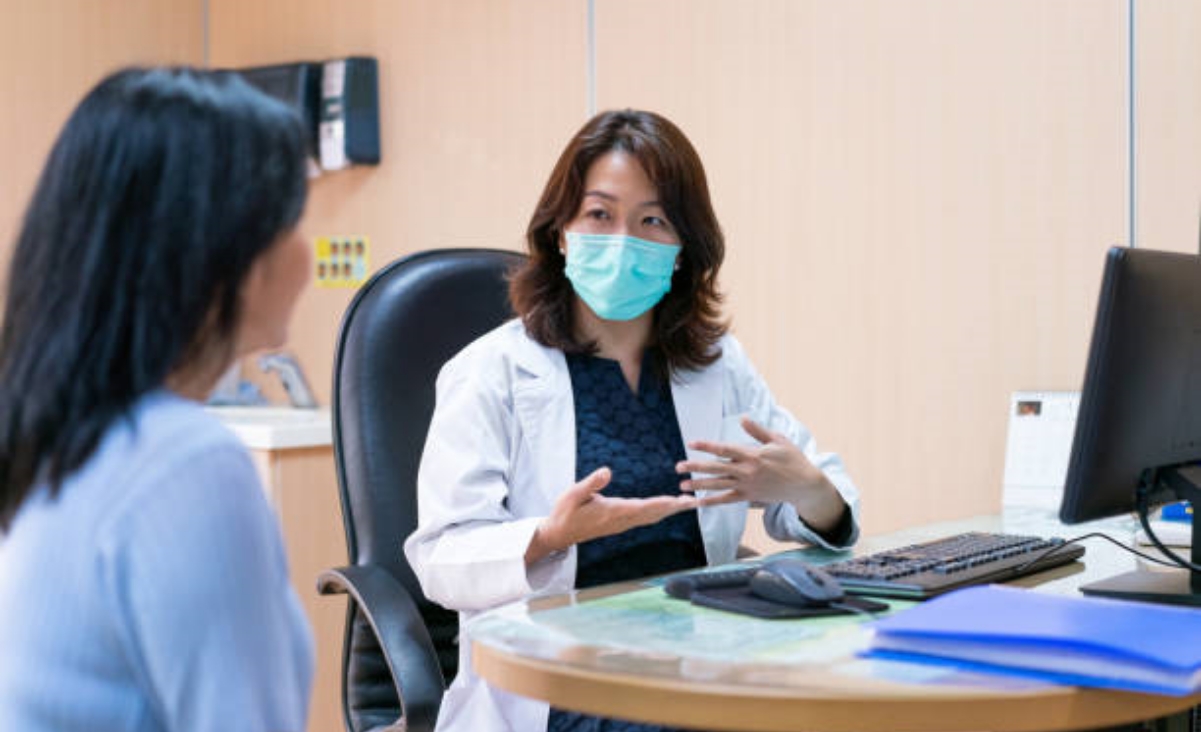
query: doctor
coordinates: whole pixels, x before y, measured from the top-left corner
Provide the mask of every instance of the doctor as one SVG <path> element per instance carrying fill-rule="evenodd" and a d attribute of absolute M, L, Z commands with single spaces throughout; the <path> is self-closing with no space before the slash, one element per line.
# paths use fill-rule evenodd
<path fill-rule="evenodd" d="M 584 126 L 563 150 L 526 230 L 530 260 L 514 274 L 509 295 L 519 317 L 471 344 L 444 366 L 437 383 L 437 401 L 419 474 L 419 525 L 404 548 L 428 598 L 470 618 L 477 612 L 536 593 L 553 593 L 734 560 L 750 501 L 762 505 L 769 536 L 832 547 L 847 547 L 857 538 L 858 493 L 836 454 L 820 453 L 810 432 L 777 403 L 720 316 L 717 276 L 724 254 L 723 238 L 711 205 L 703 167 L 691 144 L 673 123 L 653 113 L 627 110 L 599 114 Z M 492 688 L 472 673 L 469 638 L 461 641 L 459 672 L 442 702 L 438 730 L 646 730 L 652 727 L 574 714 Z"/>

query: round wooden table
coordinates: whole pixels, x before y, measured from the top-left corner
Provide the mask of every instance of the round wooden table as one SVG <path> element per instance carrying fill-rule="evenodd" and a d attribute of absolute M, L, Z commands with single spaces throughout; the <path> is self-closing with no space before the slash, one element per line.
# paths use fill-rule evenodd
<path fill-rule="evenodd" d="M 706 730 L 866 732 L 968 731 L 1023 732 L 1100 728 L 1171 715 L 1201 703 L 1201 694 L 1186 698 L 1052 685 L 1018 678 L 968 673 L 946 668 L 864 658 L 856 653 L 867 645 L 871 633 L 858 616 L 794 620 L 759 620 L 694 606 L 667 596 L 656 583 L 626 583 L 554 597 L 532 599 L 487 612 L 466 625 L 476 672 L 494 686 L 569 710 L 645 722 Z M 1038 591 L 1075 592 L 1076 586 L 1133 566 L 1118 550 L 1090 544 L 1083 564 L 1068 565 L 1022 581 Z M 959 530 L 1001 529 L 1000 520 L 994 517 L 933 527 L 935 537 Z M 909 533 L 868 543 L 865 552 L 914 539 Z"/>

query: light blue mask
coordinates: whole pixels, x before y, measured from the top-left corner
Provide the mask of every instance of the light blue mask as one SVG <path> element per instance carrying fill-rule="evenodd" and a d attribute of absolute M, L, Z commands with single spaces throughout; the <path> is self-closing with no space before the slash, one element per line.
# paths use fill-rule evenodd
<path fill-rule="evenodd" d="M 672 276 L 680 246 L 659 243 L 624 235 L 601 235 L 566 232 L 568 249 L 565 273 L 577 294 L 601 319 L 625 321 L 638 317 L 656 305 L 670 289 Z"/>

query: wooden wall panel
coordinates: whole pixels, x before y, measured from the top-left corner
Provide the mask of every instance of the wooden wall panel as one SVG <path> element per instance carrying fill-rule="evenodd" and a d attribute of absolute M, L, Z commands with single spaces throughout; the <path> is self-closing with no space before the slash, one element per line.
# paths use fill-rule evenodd
<path fill-rule="evenodd" d="M 1191 252 L 1198 252 L 1201 221 L 1201 41 L 1201 4 L 1193 0 L 1145 0 L 1136 4 L 1135 26 L 1136 132 L 1136 242 L 1139 247 Z"/>
<path fill-rule="evenodd" d="M 584 3 L 555 0 L 477 0 L 449 3 L 432 0 L 373 0 L 348 4 L 324 0 L 264 0 L 253 3 L 211 0 L 211 61 L 216 66 L 232 67 L 359 54 L 374 55 L 380 62 L 382 165 L 328 174 L 313 183 L 306 224 L 309 235 L 367 234 L 371 239 L 373 269 L 397 257 L 423 249 L 468 246 L 522 248 L 524 228 L 545 179 L 565 142 L 586 118 L 584 84 L 586 20 Z M 311 289 L 301 298 L 289 346 L 297 352 L 321 401 L 329 400 L 335 334 L 352 291 Z"/>
<path fill-rule="evenodd" d="M 869 526 L 878 529 L 994 507 L 999 490 L 1006 396 L 1014 388 L 1078 388 L 1102 249 L 1126 239 L 1126 8 L 1122 0 L 1017 0 L 1013 2 L 717 0 L 596 0 L 599 105 L 658 108 L 679 122 L 702 151 L 731 247 L 725 277 L 736 329 L 783 400 L 847 458 L 867 493 Z M 214 65 L 233 66 L 368 52 L 381 58 L 385 163 L 316 180 L 307 225 L 312 234 L 364 233 L 372 237 L 374 264 L 429 246 L 485 245 L 518 247 L 530 206 L 563 142 L 584 118 L 586 2 L 362 2 L 350 13 L 333 0 L 209 2 L 210 52 Z M 204 4 L 193 0 L 110 2 L 7 3 L 0 35 L 9 69 L 0 89 L 18 103 L 0 126 L 12 149 L 0 185 L 0 258 L 4 259 L 49 144 L 73 104 L 104 72 L 128 63 L 199 62 L 204 58 Z M 1201 211 L 1201 54 L 1195 43 L 1201 9 L 1189 0 L 1137 2 L 1137 236 L 1139 245 L 1193 251 Z M 292 342 L 321 397 L 327 399 L 333 338 L 349 292 L 312 290 L 303 298 Z"/>
<path fill-rule="evenodd" d="M 203 60 L 203 7 L 200 0 L 131 0 L 99 2 L 95 0 L 40 0 L 36 2 L 4 2 L 0 9 L 4 16 L 0 26 L 0 98 L 4 98 L 4 113 L 0 115 L 0 137 L 7 147 L 0 182 L 0 262 L 7 264 L 19 225 L 48 152 L 67 117 L 86 92 L 108 72 L 129 64 L 179 63 L 200 64 Z"/>
<path fill-rule="evenodd" d="M 313 181 L 304 227 L 309 235 L 365 234 L 371 238 L 372 270 L 400 256 L 424 249 L 475 246 L 521 249 L 526 222 L 560 149 L 585 118 L 585 5 L 557 0 L 478 0 L 450 3 L 433 0 L 374 0 L 349 4 L 322 0 L 263 0 L 252 3 L 211 0 L 211 64 L 222 68 L 372 54 L 379 60 L 382 164 L 332 173 Z M 289 554 L 296 583 L 317 635 L 318 665 L 309 725 L 310 730 L 339 730 L 342 600 L 315 597 L 315 576 L 333 549 L 289 538 Z M 311 288 L 301 297 L 288 346 L 297 353 L 321 402 L 328 403 L 337 328 L 354 291 Z M 282 480 L 308 524 L 323 526 L 339 515 L 330 454 L 324 453 Z M 264 384 L 275 399 L 284 396 L 276 386 Z M 247 363 L 243 372 L 252 377 L 258 369 Z M 344 542 L 339 533 L 335 543 L 345 557 Z"/>
<path fill-rule="evenodd" d="M 999 509 L 1008 396 L 1013 389 L 1079 387 L 1104 249 L 1126 236 L 1125 2 L 1018 0 L 966 3 L 950 0 L 820 2 L 708 0 L 597 0 L 598 108 L 633 106 L 659 110 L 681 125 L 705 159 L 718 213 L 728 236 L 728 257 L 723 278 L 736 331 L 781 400 L 814 430 L 823 446 L 841 452 L 863 490 L 865 526 L 873 532 Z"/>

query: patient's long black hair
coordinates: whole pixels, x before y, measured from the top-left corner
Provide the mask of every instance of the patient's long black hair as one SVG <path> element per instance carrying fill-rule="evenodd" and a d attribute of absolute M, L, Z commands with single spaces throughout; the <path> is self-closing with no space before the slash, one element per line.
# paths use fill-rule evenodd
<path fill-rule="evenodd" d="M 125 69 L 102 80 L 75 109 L 52 149 L 25 216 L 10 264 L 0 336 L 0 533 L 7 530 L 24 499 L 43 481 L 55 495 L 64 479 L 88 461 L 106 430 L 143 395 L 164 385 L 171 374 L 203 364 L 219 367 L 233 357 L 235 331 L 241 317 L 239 292 L 253 261 L 298 222 L 306 198 L 305 135 L 299 118 L 284 105 L 257 92 L 233 73 L 177 69 Z"/>

